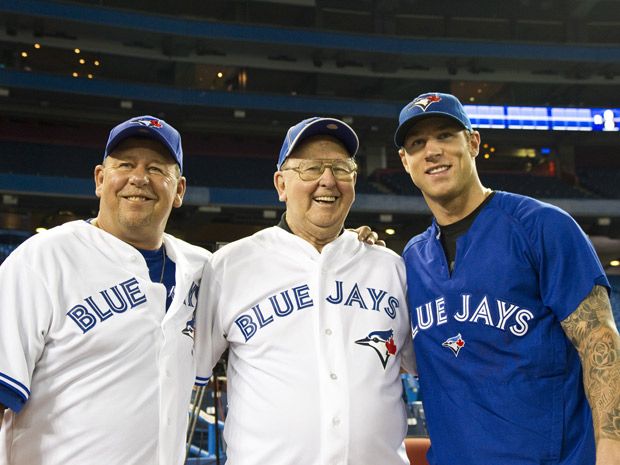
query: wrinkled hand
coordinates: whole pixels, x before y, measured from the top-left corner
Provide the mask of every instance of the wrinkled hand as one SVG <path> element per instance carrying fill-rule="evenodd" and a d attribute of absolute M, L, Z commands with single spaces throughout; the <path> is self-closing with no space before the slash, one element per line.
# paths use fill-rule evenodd
<path fill-rule="evenodd" d="M 358 240 L 366 243 L 372 245 L 376 245 L 385 247 L 386 245 L 385 241 L 380 239 L 377 233 L 373 231 L 369 226 L 364 225 L 354 229 L 350 229 L 351 231 L 356 232 L 358 236 Z"/>

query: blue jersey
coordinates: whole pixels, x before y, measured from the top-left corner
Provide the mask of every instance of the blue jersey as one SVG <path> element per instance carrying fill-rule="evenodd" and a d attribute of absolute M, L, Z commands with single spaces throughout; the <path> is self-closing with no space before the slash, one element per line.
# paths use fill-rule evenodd
<path fill-rule="evenodd" d="M 574 311 L 596 284 L 610 286 L 594 250 L 583 232 L 571 217 L 560 209 L 524 196 L 498 192 L 482 209 L 467 232 L 457 239 L 455 266 L 450 275 L 436 223 L 408 243 L 403 254 L 407 266 L 408 296 L 420 380 L 428 428 L 432 444 L 428 459 L 432 465 L 470 464 L 483 465 L 520 465 L 533 464 L 594 465 L 595 448 L 591 412 L 584 393 L 581 365 L 577 352 L 559 324 Z"/>

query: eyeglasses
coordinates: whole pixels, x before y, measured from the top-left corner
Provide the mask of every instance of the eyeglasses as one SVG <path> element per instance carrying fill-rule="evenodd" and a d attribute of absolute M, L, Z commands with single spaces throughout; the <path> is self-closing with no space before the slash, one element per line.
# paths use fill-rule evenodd
<path fill-rule="evenodd" d="M 357 170 L 357 164 L 351 159 L 315 159 L 313 160 L 303 160 L 295 167 L 282 168 L 281 171 L 291 170 L 297 172 L 301 180 L 306 181 L 314 181 L 320 178 L 328 166 L 336 179 L 342 181 L 352 181 Z"/>

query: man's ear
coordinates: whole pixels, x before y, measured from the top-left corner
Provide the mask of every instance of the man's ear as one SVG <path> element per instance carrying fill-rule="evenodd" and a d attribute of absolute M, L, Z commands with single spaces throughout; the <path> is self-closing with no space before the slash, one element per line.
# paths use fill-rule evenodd
<path fill-rule="evenodd" d="M 284 174 L 280 171 L 276 171 L 274 174 L 274 185 L 278 193 L 278 197 L 281 202 L 286 202 L 287 198 L 286 193 L 286 182 Z"/>
<path fill-rule="evenodd" d="M 398 151 L 398 153 L 400 157 L 401 162 L 406 172 L 409 173 L 408 165 L 406 161 L 406 153 L 404 149 L 404 148 L 401 147 Z"/>
<path fill-rule="evenodd" d="M 174 208 L 178 208 L 182 206 L 184 195 L 186 191 L 186 178 L 182 176 L 181 176 L 178 181 L 176 194 L 173 202 L 173 206 Z"/>
<path fill-rule="evenodd" d="M 480 137 L 480 133 L 477 131 L 472 131 L 469 138 L 470 152 L 473 158 L 477 157 L 479 153 L 479 149 L 481 140 Z"/>
<path fill-rule="evenodd" d="M 101 192 L 103 183 L 104 171 L 104 166 L 102 165 L 97 165 L 94 170 L 95 192 L 96 195 L 99 199 L 101 196 Z"/>

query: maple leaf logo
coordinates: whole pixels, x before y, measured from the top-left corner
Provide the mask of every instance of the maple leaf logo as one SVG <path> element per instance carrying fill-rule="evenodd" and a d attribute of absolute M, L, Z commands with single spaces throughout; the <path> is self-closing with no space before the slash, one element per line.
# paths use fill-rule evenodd
<path fill-rule="evenodd" d="M 460 333 L 455 336 L 448 339 L 442 343 L 442 346 L 450 349 L 457 358 L 459 353 L 464 346 L 465 342 Z"/>
<path fill-rule="evenodd" d="M 372 331 L 364 338 L 355 341 L 356 344 L 372 348 L 378 355 L 384 369 L 386 368 L 389 358 L 397 354 L 397 348 L 393 336 L 393 329 L 378 331 Z"/>
<path fill-rule="evenodd" d="M 440 96 L 436 95 L 430 95 L 416 99 L 413 103 L 413 105 L 418 107 L 424 111 L 426 111 L 429 106 L 434 103 L 438 102 L 442 100 Z"/>
<path fill-rule="evenodd" d="M 135 121 L 136 122 L 144 126 L 151 127 L 160 128 L 164 127 L 163 126 L 160 120 L 156 119 L 140 119 Z"/>
<path fill-rule="evenodd" d="M 391 355 L 395 355 L 397 350 L 397 347 L 394 341 L 393 337 L 389 337 L 391 338 L 386 342 L 386 346 L 387 352 Z"/>

